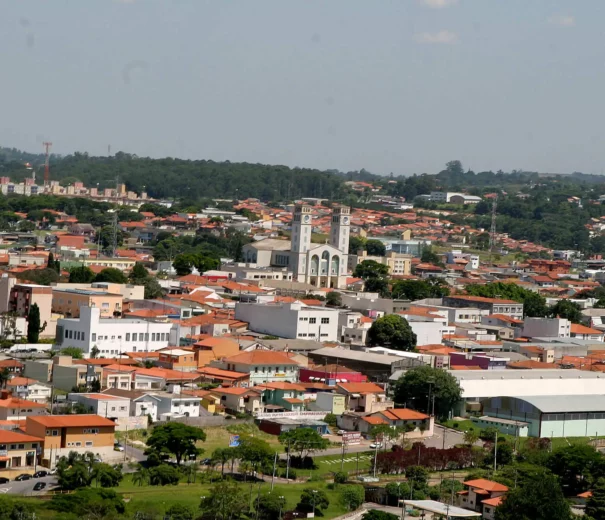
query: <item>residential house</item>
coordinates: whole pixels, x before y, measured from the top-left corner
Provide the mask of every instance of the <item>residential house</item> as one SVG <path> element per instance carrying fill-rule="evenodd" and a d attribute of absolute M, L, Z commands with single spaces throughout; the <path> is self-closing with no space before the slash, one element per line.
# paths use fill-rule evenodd
<path fill-rule="evenodd" d="M 88 412 L 116 421 L 120 419 L 129 417 L 130 413 L 130 400 L 127 398 L 115 396 L 103 393 L 70 393 L 67 400 L 73 403 L 79 403 L 85 407 Z"/>
<path fill-rule="evenodd" d="M 157 363 L 158 367 L 174 370 L 189 371 L 195 371 L 198 367 L 195 353 L 193 349 L 187 348 L 168 347 L 159 351 L 159 357 Z"/>
<path fill-rule="evenodd" d="M 154 392 L 151 394 L 157 401 L 157 408 L 158 420 L 162 421 L 169 420 L 174 417 L 200 417 L 200 398 L 196 396 L 190 395 L 183 393 L 179 387 L 175 386 L 173 393 L 167 392 Z"/>
<path fill-rule="evenodd" d="M 212 361 L 233 356 L 240 352 L 240 347 L 237 341 L 227 338 L 222 338 L 212 337 L 199 341 L 193 345 L 197 361 L 197 367 L 204 367 L 210 364 Z"/>
<path fill-rule="evenodd" d="M 299 364 L 290 357 L 287 353 L 264 350 L 253 350 L 255 351 L 242 352 L 233 356 L 217 361 L 212 361 L 211 366 L 232 371 L 250 374 L 249 375 L 251 387 L 264 383 L 276 382 L 280 381 L 293 383 L 298 382 L 298 376 Z"/>
<path fill-rule="evenodd" d="M 54 387 L 64 391 L 71 391 L 75 388 L 81 387 L 90 388 L 96 381 L 100 384 L 103 378 L 103 368 L 98 366 L 75 363 L 73 359 L 69 356 L 57 356 L 53 358 L 52 377 L 52 381 Z"/>
<path fill-rule="evenodd" d="M 48 460 L 48 467 L 53 467 L 61 456 L 66 455 L 71 451 L 82 453 L 90 451 L 100 456 L 103 460 L 110 459 L 115 456 L 113 448 L 115 441 L 115 423 L 109 419 L 94 415 L 83 414 L 85 415 L 58 415 L 34 416 L 26 418 L 25 432 L 29 435 L 43 439 L 44 451 L 43 458 Z"/>
<path fill-rule="evenodd" d="M 261 411 L 263 407 L 261 390 L 236 387 L 218 388 L 211 390 L 212 394 L 220 398 L 220 403 L 228 413 L 242 413 L 255 414 Z"/>
<path fill-rule="evenodd" d="M 459 505 L 464 508 L 479 512 L 484 513 L 484 518 L 495 518 L 494 512 L 496 507 L 494 503 L 501 503 L 498 501 L 491 500 L 504 496 L 508 490 L 508 487 L 499 483 L 484 479 L 477 479 L 464 482 L 466 489 L 458 493 Z M 484 504 L 485 501 L 490 501 L 486 504 Z"/>
<path fill-rule="evenodd" d="M 239 372 L 224 370 L 208 366 L 198 369 L 197 373 L 201 375 L 201 382 L 217 383 L 222 386 L 226 386 L 249 387 L 249 374 Z"/>
<path fill-rule="evenodd" d="M 43 442 L 43 438 L 14 431 L 0 430 L 0 452 L 3 454 L 0 457 L 0 476 L 5 476 L 10 475 L 9 470 L 14 469 L 22 473 L 24 469 L 33 469 L 39 461 L 39 455 Z"/>
<path fill-rule="evenodd" d="M 336 386 L 336 392 L 346 397 L 346 404 L 345 406 L 348 411 L 352 411 L 366 413 L 372 413 L 394 407 L 393 401 L 388 400 L 384 389 L 376 384 L 367 382 L 365 383 L 338 383 Z"/>
<path fill-rule="evenodd" d="M 23 372 L 24 364 L 17 360 L 13 359 L 5 359 L 0 362 L 0 371 L 6 370 L 11 374 L 19 375 Z"/>
<path fill-rule="evenodd" d="M 80 318 L 80 307 L 99 308 L 101 318 L 111 318 L 122 313 L 123 298 L 121 294 L 114 294 L 97 290 L 69 288 L 63 289 L 53 288 L 52 293 L 52 308 L 53 312 L 61 314 L 68 318 Z"/>
<path fill-rule="evenodd" d="M 394 408 L 385 410 L 372 414 L 370 417 L 382 419 L 386 425 L 387 424 L 392 427 L 399 427 L 404 428 L 408 431 L 405 438 L 428 438 L 433 436 L 434 418 L 420 412 L 406 408 Z"/>
<path fill-rule="evenodd" d="M 200 406 L 205 409 L 209 414 L 216 414 L 221 413 L 225 410 L 221 404 L 221 399 L 217 396 L 213 394 L 211 390 L 195 390 L 183 389 L 181 394 L 194 396 L 200 398 Z"/>
<path fill-rule="evenodd" d="M 275 382 L 271 383 L 264 383 L 255 388 L 264 390 L 263 395 L 263 400 L 265 411 L 269 412 L 286 411 L 304 411 L 304 396 L 305 388 L 299 384 L 284 382 Z"/>
<path fill-rule="evenodd" d="M 587 340 L 598 342 L 604 342 L 604 332 L 600 330 L 589 327 L 579 324 L 571 324 L 570 329 L 570 337 L 578 339 Z"/>
<path fill-rule="evenodd" d="M 2 399 L 0 399 L 0 421 L 18 421 L 23 420 L 27 417 L 31 416 L 46 415 L 47 412 L 45 404 L 38 403 L 31 401 L 7 395 L 9 393 L 2 390 Z"/>
<path fill-rule="evenodd" d="M 26 399 L 38 403 L 45 403 L 49 401 L 51 396 L 52 390 L 51 386 L 29 378 L 17 376 L 7 381 L 6 388 L 12 392 L 16 396 L 22 399 Z"/>
<path fill-rule="evenodd" d="M 477 308 L 483 311 L 485 315 L 502 314 L 521 320 L 523 319 L 523 304 L 512 300 L 489 298 L 475 296 L 461 295 L 451 295 L 443 298 L 442 303 L 444 306 L 455 307 L 472 307 Z"/>
<path fill-rule="evenodd" d="M 130 404 L 130 410 L 129 415 L 133 417 L 148 416 L 154 422 L 158 420 L 157 407 L 159 399 L 152 394 L 141 391 L 133 390 L 126 390 L 115 388 L 111 388 L 103 391 L 103 395 L 113 396 L 121 398 L 128 399 Z"/>

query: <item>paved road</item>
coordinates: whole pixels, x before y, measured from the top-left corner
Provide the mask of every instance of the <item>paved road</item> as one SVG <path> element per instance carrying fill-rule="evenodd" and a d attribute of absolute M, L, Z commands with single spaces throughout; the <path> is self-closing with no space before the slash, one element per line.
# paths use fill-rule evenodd
<path fill-rule="evenodd" d="M 134 462 L 140 462 L 144 461 L 148 458 L 144 453 L 144 451 L 139 448 L 126 444 L 125 447 L 125 451 L 122 453 L 125 454 L 126 458 Z M 127 472 L 127 467 L 124 467 L 124 471 Z"/>
<path fill-rule="evenodd" d="M 41 477 L 43 478 L 32 479 L 25 481 L 12 481 L 6 484 L 0 485 L 0 495 L 8 494 L 15 495 L 34 495 L 43 494 L 57 485 L 57 480 L 56 476 Z M 33 492 L 33 487 L 38 482 L 45 482 L 47 485 L 44 490 L 37 492 Z"/>
<path fill-rule="evenodd" d="M 444 447 L 446 448 L 451 448 L 457 444 L 462 444 L 464 441 L 464 434 L 435 424 L 434 429 L 434 435 L 430 438 L 425 440 L 424 443 L 427 447 L 433 447 L 441 449 Z"/>

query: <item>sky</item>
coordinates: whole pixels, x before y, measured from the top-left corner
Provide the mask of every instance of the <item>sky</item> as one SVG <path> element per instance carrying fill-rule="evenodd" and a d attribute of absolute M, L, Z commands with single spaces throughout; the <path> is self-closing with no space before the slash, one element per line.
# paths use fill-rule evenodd
<path fill-rule="evenodd" d="M 604 0 L 238 0 L 24 0 L 0 6 L 0 145 L 41 153 L 43 140 L 53 142 L 52 152 L 68 154 L 78 151 L 98 156 L 123 151 L 143 156 L 242 161 L 348 171 L 364 168 L 374 173 L 402 175 L 439 172 L 449 160 L 458 159 L 473 171 L 525 169 L 531 171 L 605 173 L 604 98 L 605 90 L 605 49 L 602 25 L 605 14 Z"/>

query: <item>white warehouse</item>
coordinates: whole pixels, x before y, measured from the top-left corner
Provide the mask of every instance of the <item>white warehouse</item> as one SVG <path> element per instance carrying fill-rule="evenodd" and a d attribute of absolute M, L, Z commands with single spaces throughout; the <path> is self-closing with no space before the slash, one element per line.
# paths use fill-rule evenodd
<path fill-rule="evenodd" d="M 176 331 L 173 331 L 173 324 L 169 321 L 155 321 L 139 319 L 100 319 L 100 308 L 80 307 L 80 317 L 76 319 L 72 318 L 59 319 L 57 323 L 57 344 L 58 348 L 76 347 L 82 350 L 85 357 L 88 357 L 93 346 L 97 346 L 100 355 L 106 357 L 118 355 L 127 352 L 153 352 L 164 348 L 176 341 Z"/>
<path fill-rule="evenodd" d="M 249 329 L 255 332 L 291 339 L 302 339 L 318 341 L 339 341 L 338 326 L 339 310 L 313 306 L 307 306 L 298 302 L 293 303 L 262 304 L 252 303 L 237 303 L 235 310 L 235 319 L 249 323 Z"/>

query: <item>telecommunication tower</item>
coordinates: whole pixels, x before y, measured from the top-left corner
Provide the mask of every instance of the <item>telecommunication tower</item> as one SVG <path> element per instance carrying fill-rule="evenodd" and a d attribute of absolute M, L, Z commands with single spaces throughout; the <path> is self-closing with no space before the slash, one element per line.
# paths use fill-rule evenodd
<path fill-rule="evenodd" d="M 45 160 L 44 181 L 44 185 L 48 187 L 50 180 L 50 170 L 49 163 L 50 155 L 49 153 L 51 145 L 52 147 L 52 142 L 44 142 L 42 143 L 45 148 Z"/>
<path fill-rule="evenodd" d="M 491 265 L 493 249 L 496 241 L 496 224 L 497 206 L 498 196 L 496 193 L 492 206 L 491 225 L 490 229 L 489 244 L 489 261 Z"/>

